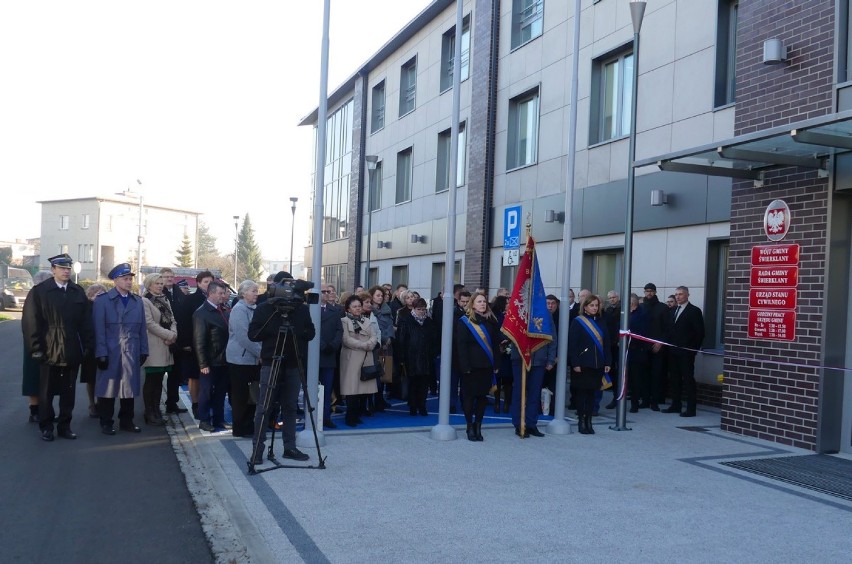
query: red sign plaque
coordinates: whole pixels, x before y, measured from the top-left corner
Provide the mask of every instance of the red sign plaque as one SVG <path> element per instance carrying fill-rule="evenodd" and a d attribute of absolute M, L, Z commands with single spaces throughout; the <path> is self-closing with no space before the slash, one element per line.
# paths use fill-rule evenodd
<path fill-rule="evenodd" d="M 756 288 L 775 287 L 796 288 L 798 281 L 798 266 L 773 266 L 771 267 L 753 267 L 751 270 L 751 287 Z"/>
<path fill-rule="evenodd" d="M 749 293 L 749 308 L 766 309 L 792 310 L 796 309 L 797 299 L 797 290 L 794 288 L 752 288 Z"/>
<path fill-rule="evenodd" d="M 780 245 L 757 245 L 752 248 L 751 261 L 751 266 L 759 266 L 763 267 L 768 266 L 798 265 L 800 245 L 796 244 L 782 244 Z"/>
<path fill-rule="evenodd" d="M 781 311 L 753 309 L 749 311 L 748 338 L 791 341 L 795 340 L 795 334 L 796 312 L 792 311 Z"/>

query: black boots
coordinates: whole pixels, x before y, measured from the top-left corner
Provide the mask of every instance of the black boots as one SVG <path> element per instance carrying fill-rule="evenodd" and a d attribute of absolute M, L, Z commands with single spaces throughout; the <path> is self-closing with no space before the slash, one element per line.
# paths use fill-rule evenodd
<path fill-rule="evenodd" d="M 467 440 L 474 442 L 477 441 L 476 434 L 474 428 L 474 424 L 472 423 L 468 423 L 466 429 Z"/>
<path fill-rule="evenodd" d="M 592 426 L 592 415 L 578 415 L 578 430 L 580 434 L 596 434 Z"/>
<path fill-rule="evenodd" d="M 466 432 L 468 440 L 474 442 L 485 441 L 481 433 L 481 421 L 476 422 L 467 424 Z"/>
<path fill-rule="evenodd" d="M 348 396 L 346 399 L 346 405 L 347 405 L 345 417 L 345 424 L 350 427 L 354 427 L 363 422 L 359 419 L 360 403 L 360 396 Z"/>
<path fill-rule="evenodd" d="M 587 415 L 585 416 L 586 422 L 586 434 L 595 434 L 592 423 L 592 419 L 593 419 L 591 415 Z"/>

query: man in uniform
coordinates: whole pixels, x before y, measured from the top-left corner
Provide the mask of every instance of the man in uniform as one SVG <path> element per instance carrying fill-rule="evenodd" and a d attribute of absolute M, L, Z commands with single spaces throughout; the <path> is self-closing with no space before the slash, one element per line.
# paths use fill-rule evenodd
<path fill-rule="evenodd" d="M 71 431 L 70 424 L 75 401 L 76 377 L 79 366 L 85 354 L 93 349 L 92 321 L 86 314 L 87 299 L 83 288 L 70 281 L 73 259 L 66 253 L 49 258 L 52 277 L 35 286 L 27 296 L 23 310 L 22 327 L 27 348 L 34 361 L 40 362 L 39 383 L 39 423 L 43 441 L 54 441 L 54 425 L 53 395 L 59 394 L 58 436 L 68 439 L 76 439 L 77 435 Z"/>

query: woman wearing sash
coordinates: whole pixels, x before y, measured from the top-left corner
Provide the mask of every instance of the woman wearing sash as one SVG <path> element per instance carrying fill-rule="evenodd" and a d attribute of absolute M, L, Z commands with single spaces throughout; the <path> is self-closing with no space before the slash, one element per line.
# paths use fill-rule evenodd
<path fill-rule="evenodd" d="M 461 374 L 461 387 L 463 395 L 463 406 L 467 427 L 467 438 L 471 441 L 482 441 L 481 426 L 487 403 L 486 397 L 491 387 L 495 375 L 498 371 L 497 359 L 499 354 L 499 346 L 502 340 L 496 318 L 490 310 L 486 296 L 478 292 L 472 298 L 462 317 L 458 320 L 454 333 L 455 354 Z"/>
<path fill-rule="evenodd" d="M 590 293 L 580 304 L 581 313 L 571 321 L 569 332 L 568 343 L 571 371 L 571 382 L 577 393 L 575 397 L 578 410 L 579 430 L 580 434 L 594 434 L 592 419 L 595 391 L 601 389 L 604 376 L 609 373 L 611 364 L 610 340 L 605 326 L 600 315 L 600 298 Z"/>

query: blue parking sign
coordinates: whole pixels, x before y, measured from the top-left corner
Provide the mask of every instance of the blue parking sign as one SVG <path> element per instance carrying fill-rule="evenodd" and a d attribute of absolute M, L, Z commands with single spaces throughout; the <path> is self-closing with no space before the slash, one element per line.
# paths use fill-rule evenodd
<path fill-rule="evenodd" d="M 520 246 L 520 239 L 521 229 L 520 220 L 522 209 L 521 205 L 520 206 L 509 207 L 504 210 L 504 249 L 518 249 Z"/>

